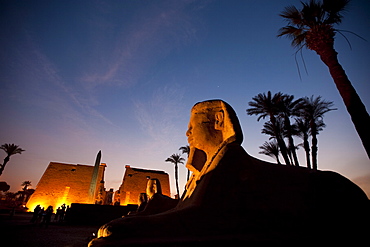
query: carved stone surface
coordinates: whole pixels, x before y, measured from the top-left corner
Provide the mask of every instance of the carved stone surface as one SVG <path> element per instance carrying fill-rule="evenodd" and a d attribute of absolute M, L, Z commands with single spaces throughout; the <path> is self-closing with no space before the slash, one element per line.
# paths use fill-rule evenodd
<path fill-rule="evenodd" d="M 178 201 L 167 196 L 162 194 L 162 191 L 160 181 L 157 179 L 150 179 L 147 183 L 146 193 L 147 201 L 145 202 L 145 206 L 141 209 L 140 205 L 137 212 L 129 215 L 129 216 L 148 215 L 157 214 L 168 210 L 173 208 L 177 205 Z"/>
<path fill-rule="evenodd" d="M 90 246 L 124 246 L 153 244 L 163 246 L 187 246 L 198 244 L 253 244 L 312 244 L 320 242 L 321 244 L 352 243 L 364 241 L 364 227 L 368 219 L 368 200 L 364 192 L 352 182 L 337 173 L 326 171 L 314 171 L 304 168 L 272 164 L 252 157 L 240 146 L 243 138 L 238 119 L 233 109 L 226 103 L 220 100 L 200 102 L 193 107 L 187 134 L 191 150 L 186 167 L 193 172 L 186 186 L 186 191 L 175 208 L 159 214 L 128 217 L 111 221 L 100 228 L 98 238 L 90 242 Z"/>

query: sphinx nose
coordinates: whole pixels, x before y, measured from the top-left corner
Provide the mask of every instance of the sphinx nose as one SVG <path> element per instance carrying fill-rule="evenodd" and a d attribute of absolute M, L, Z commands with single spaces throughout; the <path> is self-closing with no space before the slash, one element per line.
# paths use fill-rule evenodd
<path fill-rule="evenodd" d="M 186 132 L 186 136 L 189 137 L 191 134 L 191 128 L 189 128 Z"/>

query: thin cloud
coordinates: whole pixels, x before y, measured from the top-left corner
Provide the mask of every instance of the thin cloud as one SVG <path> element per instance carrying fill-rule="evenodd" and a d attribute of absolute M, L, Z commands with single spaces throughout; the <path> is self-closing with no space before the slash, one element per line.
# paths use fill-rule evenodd
<path fill-rule="evenodd" d="M 106 61 L 100 69 L 95 67 L 94 71 L 88 72 L 81 77 L 81 81 L 88 83 L 87 87 L 95 87 L 101 84 L 108 84 L 118 86 L 131 86 L 136 84 L 149 68 L 172 51 L 196 41 L 200 35 L 199 24 L 199 19 L 195 17 L 194 11 L 190 11 L 189 6 L 193 1 L 177 1 L 176 3 L 170 2 L 166 2 L 163 4 L 153 3 L 141 9 L 134 19 L 129 22 L 129 25 L 122 25 L 119 37 L 113 48 L 102 47 L 98 50 L 104 49 L 107 53 L 103 54 L 99 52 L 100 55 L 105 57 L 96 60 Z M 104 35 L 104 30 L 101 30 L 101 35 Z M 100 45 L 106 45 L 103 41 Z"/>
<path fill-rule="evenodd" d="M 113 125 L 113 123 L 92 107 L 99 103 L 87 92 L 81 94 L 74 83 L 67 84 L 65 80 L 61 77 L 58 69 L 38 47 L 29 34 L 24 33 L 23 46 L 9 47 L 9 53 L 13 66 L 6 71 L 4 77 L 9 78 L 7 84 L 13 86 L 7 88 L 8 96 L 24 104 L 45 110 L 52 113 L 60 118 L 68 119 L 78 123 L 83 129 L 87 129 L 86 117 L 92 117 L 104 122 L 109 125 Z"/>
<path fill-rule="evenodd" d="M 175 136 L 183 135 L 183 131 L 178 128 L 177 124 L 183 117 L 184 108 L 181 104 L 183 93 L 178 86 L 166 86 L 156 90 L 152 95 L 151 99 L 145 101 L 134 100 L 135 114 L 137 120 L 141 128 L 150 138 L 150 142 L 160 146 L 164 145 L 168 145 Z"/>

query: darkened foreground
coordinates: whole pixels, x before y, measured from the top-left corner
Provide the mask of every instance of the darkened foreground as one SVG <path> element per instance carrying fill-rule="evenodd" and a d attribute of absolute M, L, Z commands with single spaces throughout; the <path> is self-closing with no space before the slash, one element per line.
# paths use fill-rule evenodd
<path fill-rule="evenodd" d="M 1 246 L 16 246 L 39 247 L 47 246 L 58 247 L 66 246 L 73 247 L 79 247 L 86 246 L 93 234 L 96 230 L 96 226 L 92 225 L 72 225 L 64 223 L 62 224 L 52 222 L 48 227 L 43 227 L 31 223 L 32 213 L 19 213 L 10 218 L 9 214 L 0 214 L 0 230 L 2 238 L 2 242 Z"/>
<path fill-rule="evenodd" d="M 357 246 L 367 241 L 368 206 L 369 202 L 364 192 L 349 180 L 337 173 L 329 171 L 317 171 L 299 167 L 278 165 L 259 160 L 249 155 L 241 145 L 243 137 L 239 121 L 234 110 L 226 102 L 219 100 L 211 100 L 198 103 L 192 108 L 187 134 L 190 150 L 187 166 L 193 173 L 186 186 L 186 190 L 176 206 L 165 212 L 148 215 L 136 215 L 115 219 L 102 226 L 98 232 L 98 238 L 89 243 L 89 247 L 156 246 L 204 246 L 212 244 L 231 246 L 296 246 L 307 245 L 334 246 L 338 245 Z"/>

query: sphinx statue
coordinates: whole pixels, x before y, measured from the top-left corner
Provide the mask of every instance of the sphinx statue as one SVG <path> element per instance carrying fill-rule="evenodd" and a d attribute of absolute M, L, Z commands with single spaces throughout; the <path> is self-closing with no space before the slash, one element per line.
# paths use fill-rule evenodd
<path fill-rule="evenodd" d="M 138 208 L 137 212 L 129 215 L 130 216 L 146 215 L 150 215 L 160 213 L 168 210 L 173 208 L 177 205 L 178 201 L 167 196 L 162 194 L 161 185 L 159 179 L 153 178 L 148 180 L 146 189 L 146 193 L 141 193 L 140 197 L 140 201 L 144 200 L 143 201 Z"/>
<path fill-rule="evenodd" d="M 273 164 L 252 157 L 242 147 L 243 136 L 240 124 L 236 114 L 232 107 L 222 100 L 211 100 L 195 104 L 191 111 L 189 126 L 186 133 L 190 147 L 190 153 L 186 166 L 192 173 L 182 197 L 175 207 L 164 212 L 116 219 L 102 226 L 98 232 L 98 237 L 90 242 L 89 247 L 106 246 L 122 246 L 154 244 L 169 246 L 187 246 L 202 244 L 253 245 L 260 244 L 298 244 L 303 242 L 307 244 L 332 244 L 359 241 L 364 241 L 365 234 L 362 230 L 368 219 L 368 199 L 363 191 L 349 180 L 335 172 L 327 171 L 314 171 L 305 168 Z"/>

